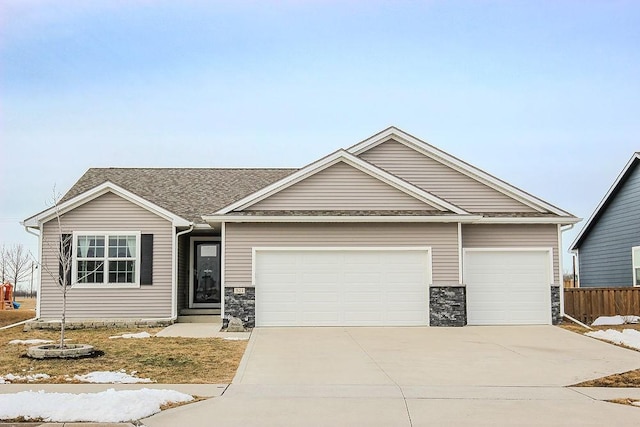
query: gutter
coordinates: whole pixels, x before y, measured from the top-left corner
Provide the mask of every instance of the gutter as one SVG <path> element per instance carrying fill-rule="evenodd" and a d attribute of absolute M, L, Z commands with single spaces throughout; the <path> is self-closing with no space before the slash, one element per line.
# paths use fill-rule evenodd
<path fill-rule="evenodd" d="M 173 323 L 178 317 L 177 302 L 178 273 L 178 238 L 183 235 L 192 232 L 195 226 L 195 224 L 191 221 L 189 228 L 180 232 L 174 234 L 173 241 L 174 239 L 174 249 L 175 253 L 173 261 L 174 265 L 174 282 L 172 288 L 172 315 L 170 319 Z"/>

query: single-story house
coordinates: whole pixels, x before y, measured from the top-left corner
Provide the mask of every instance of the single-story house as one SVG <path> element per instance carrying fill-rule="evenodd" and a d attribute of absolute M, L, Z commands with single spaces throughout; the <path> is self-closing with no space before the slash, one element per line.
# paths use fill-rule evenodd
<path fill-rule="evenodd" d="M 61 239 L 72 243 L 64 249 L 72 256 L 71 288 L 67 295 L 67 320 L 80 322 L 93 319 L 118 320 L 175 321 L 182 314 L 202 313 L 227 319 L 240 318 L 246 326 L 339 326 L 422 325 L 443 326 L 556 323 L 561 315 L 561 226 L 577 223 L 580 219 L 392 126 L 347 149 L 340 149 L 300 169 L 212 169 L 90 168 L 56 205 L 23 221 L 23 225 L 40 236 L 40 262 L 49 271 L 56 271 Z M 59 276 L 41 273 L 37 316 L 44 321 L 60 318 Z"/>
<path fill-rule="evenodd" d="M 577 258 L 578 272 L 580 287 L 621 287 L 640 286 L 640 152 L 635 152 L 627 163 L 571 245 L 571 249 Z"/>

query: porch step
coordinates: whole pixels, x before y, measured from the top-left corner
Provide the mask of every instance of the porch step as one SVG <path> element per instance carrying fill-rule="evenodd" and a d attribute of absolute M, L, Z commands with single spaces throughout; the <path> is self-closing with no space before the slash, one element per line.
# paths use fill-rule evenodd
<path fill-rule="evenodd" d="M 179 315 L 177 318 L 177 323 L 204 323 L 221 324 L 222 320 L 218 313 L 215 315 Z"/>
<path fill-rule="evenodd" d="M 192 309 L 186 308 L 182 308 L 184 309 L 180 309 L 179 313 L 181 316 L 185 316 L 200 315 L 205 316 L 216 315 L 220 316 L 220 309 L 218 308 L 209 308 L 211 309 L 197 308 Z"/>

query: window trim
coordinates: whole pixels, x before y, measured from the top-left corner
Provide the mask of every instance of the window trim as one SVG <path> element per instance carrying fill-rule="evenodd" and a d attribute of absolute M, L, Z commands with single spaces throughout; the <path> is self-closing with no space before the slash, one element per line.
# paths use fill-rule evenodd
<path fill-rule="evenodd" d="M 112 289 L 135 288 L 140 288 L 141 246 L 141 231 L 87 231 L 73 231 L 72 254 L 73 261 L 72 266 L 72 288 L 85 289 Z M 78 261 L 77 250 L 77 242 L 78 236 L 95 236 L 105 236 L 105 250 L 104 281 L 101 283 L 74 283 L 77 279 L 77 265 Z M 135 271 L 135 279 L 134 283 L 108 283 L 109 270 L 108 272 L 110 258 L 108 255 L 108 241 L 110 236 L 123 236 L 121 235 L 132 236 L 136 236 Z"/>
<path fill-rule="evenodd" d="M 631 248 L 632 252 L 632 273 L 633 281 L 632 283 L 634 287 L 640 287 L 640 284 L 637 283 L 640 278 L 637 277 L 636 269 L 640 269 L 640 246 L 635 246 Z M 636 265 L 637 262 L 637 267 Z"/>

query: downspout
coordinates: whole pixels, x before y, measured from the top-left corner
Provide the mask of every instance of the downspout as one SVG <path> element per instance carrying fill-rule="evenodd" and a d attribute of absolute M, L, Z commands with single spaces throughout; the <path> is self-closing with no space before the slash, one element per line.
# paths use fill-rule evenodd
<path fill-rule="evenodd" d="M 178 273 L 178 257 L 179 237 L 185 234 L 192 232 L 194 228 L 195 224 L 191 221 L 189 228 L 178 233 L 174 234 L 175 248 L 174 267 L 174 284 L 172 288 L 172 314 L 171 321 L 175 321 L 178 318 L 177 303 Z"/>
<path fill-rule="evenodd" d="M 41 275 L 42 265 L 41 261 L 42 253 L 42 232 L 38 233 L 33 231 L 26 225 L 22 224 L 24 227 L 26 232 L 37 237 L 38 239 L 38 267 L 36 293 L 37 291 L 36 310 L 36 315 L 33 319 L 29 319 L 28 321 L 35 320 L 39 319 L 40 315 L 40 309 L 41 287 Z"/>
<path fill-rule="evenodd" d="M 562 257 L 563 249 L 561 246 L 562 239 L 561 238 L 563 233 L 572 229 L 575 224 L 570 224 L 566 225 L 559 225 L 559 231 L 558 235 L 559 241 L 559 246 L 558 250 L 559 254 L 560 274 L 560 316 L 563 317 L 567 316 L 564 309 L 564 303 L 565 305 L 564 296 L 564 283 L 563 262 Z M 570 318 L 574 321 L 576 319 Z"/>

